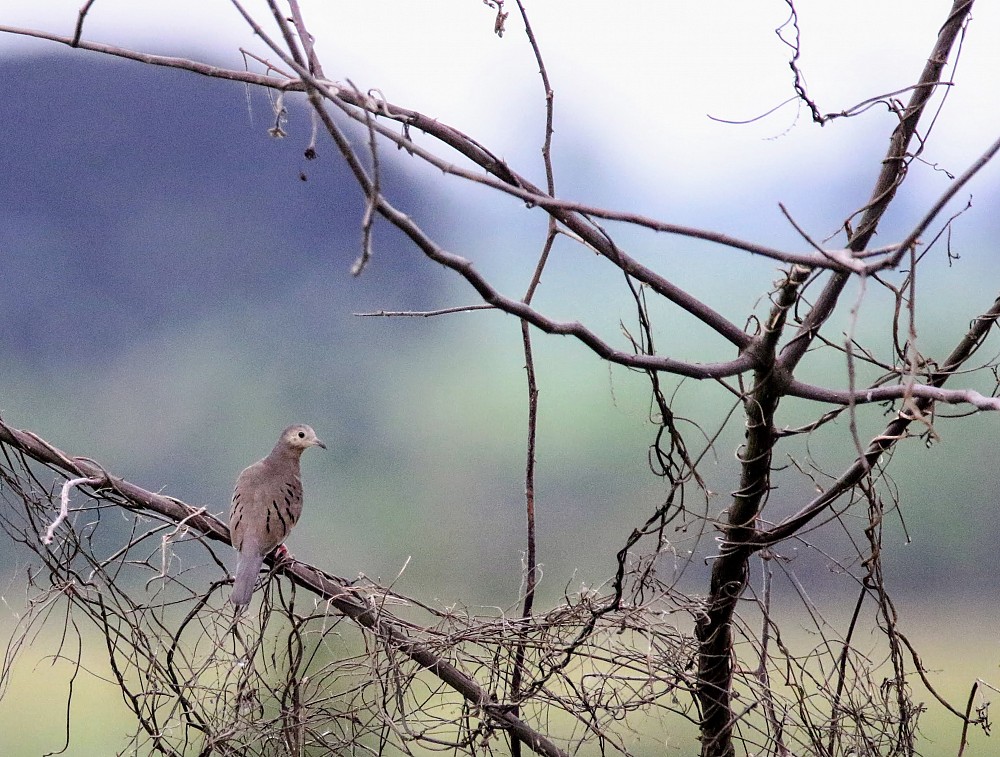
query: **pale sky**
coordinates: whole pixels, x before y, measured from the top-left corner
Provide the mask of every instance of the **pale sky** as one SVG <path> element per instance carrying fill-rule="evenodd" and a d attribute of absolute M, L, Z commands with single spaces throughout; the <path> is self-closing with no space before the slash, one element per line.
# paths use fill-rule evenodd
<path fill-rule="evenodd" d="M 859 185 L 871 182 L 870 160 L 858 161 L 855 152 L 861 139 L 875 140 L 881 152 L 893 123 L 880 105 L 858 119 L 836 121 L 820 128 L 794 103 L 755 123 L 738 126 L 712 121 L 708 115 L 740 121 L 764 113 L 791 95 L 790 49 L 773 32 L 790 17 L 786 2 L 730 0 L 706 3 L 537 0 L 527 3 L 531 21 L 543 51 L 556 98 L 556 155 L 583 150 L 605 172 L 654 190 L 728 194 L 735 198 L 755 187 L 785 183 L 789 200 L 811 182 L 835 181 L 848 165 L 864 166 Z M 327 77 L 382 91 L 388 100 L 436 117 L 470 134 L 526 174 L 541 182 L 538 154 L 543 122 L 540 79 L 514 3 L 508 0 L 507 34 L 499 39 L 493 32 L 494 12 L 479 0 L 302 1 L 303 12 L 315 35 Z M 802 39 L 800 64 L 811 96 L 824 112 L 841 110 L 872 96 L 902 88 L 917 78 L 950 4 L 925 0 L 803 0 L 797 4 Z M 206 58 L 220 65 L 242 68 L 241 45 L 271 59 L 228 1 L 188 0 L 166 3 L 148 0 L 97 0 L 88 16 L 84 38 L 157 53 Z M 961 55 L 957 79 L 924 158 L 958 174 L 998 136 L 1000 111 L 996 94 L 1000 77 L 1000 10 L 995 2 L 977 3 Z M 0 6 L 0 23 L 71 35 L 81 0 L 5 0 Z M 594 182 L 595 186 L 571 184 L 571 199 L 615 206 L 615 184 Z M 70 52 L 58 44 L 0 36 L 0 53 Z M 944 187 L 944 178 L 928 170 L 927 185 L 909 190 L 933 199 Z M 654 202 L 637 210 L 684 223 Z M 998 186 L 1000 173 L 989 166 L 978 181 Z M 259 19 L 270 18 L 262 1 L 246 2 Z M 804 183 L 797 188 L 789 182 L 796 174 Z M 784 196 L 776 191 L 771 206 Z"/>

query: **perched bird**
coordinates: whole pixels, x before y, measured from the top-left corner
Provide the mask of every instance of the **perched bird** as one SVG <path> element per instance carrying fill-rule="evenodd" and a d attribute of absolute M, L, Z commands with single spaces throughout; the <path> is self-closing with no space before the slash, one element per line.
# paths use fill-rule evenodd
<path fill-rule="evenodd" d="M 231 542 L 238 553 L 235 579 L 230 601 L 238 607 L 249 604 L 261 565 L 268 554 L 281 544 L 300 517 L 303 499 L 300 472 L 300 457 L 304 450 L 313 446 L 326 447 L 309 425 L 292 425 L 284 430 L 269 455 L 243 470 L 236 481 L 230 517 Z"/>

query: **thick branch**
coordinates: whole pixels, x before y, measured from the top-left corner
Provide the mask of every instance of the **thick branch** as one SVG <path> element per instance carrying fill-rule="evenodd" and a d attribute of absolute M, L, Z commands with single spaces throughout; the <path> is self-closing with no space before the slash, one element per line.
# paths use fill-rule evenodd
<path fill-rule="evenodd" d="M 748 560 L 757 545 L 753 526 L 769 490 L 770 463 L 776 439 L 773 422 L 774 413 L 800 360 L 834 309 L 851 274 L 835 271 L 797 332 L 775 360 L 773 352 L 787 312 L 809 269 L 793 269 L 782 289 L 764 329 L 752 390 L 745 401 L 747 420 L 747 440 L 743 451 L 741 481 L 729 510 L 722 551 L 713 564 L 710 593 L 705 614 L 695 629 L 699 642 L 699 682 L 698 699 L 701 706 L 702 757 L 735 757 L 732 735 L 736 718 L 731 702 L 733 653 L 731 617 L 746 585 Z M 890 148 L 858 229 L 850 238 L 850 249 L 858 254 L 866 248 L 907 170 L 909 145 L 926 104 L 936 88 L 927 85 L 937 81 L 972 4 L 970 0 L 956 0 L 908 105 L 892 135 Z M 886 447 L 891 446 L 910 422 L 901 415 L 883 438 L 878 438 L 837 487 L 842 492 L 857 482 Z M 827 506 L 828 501 L 822 497 L 813 510 L 801 515 L 802 523 L 791 523 L 785 530 L 773 529 L 761 546 L 785 538 Z"/>
<path fill-rule="evenodd" d="M 738 600 L 746 586 L 749 551 L 744 548 L 755 532 L 755 522 L 770 490 L 770 475 L 775 436 L 774 415 L 783 392 L 785 380 L 775 364 L 775 349 L 787 321 L 787 315 L 809 274 L 809 268 L 795 266 L 779 288 L 759 341 L 760 365 L 755 369 L 753 386 L 744 402 L 747 429 L 745 443 L 741 451 L 741 473 L 739 489 L 733 493 L 723 537 L 723 550 L 713 563 L 710 588 L 705 614 L 698 621 L 695 632 L 699 642 L 698 700 L 701 708 L 702 757 L 733 757 L 732 731 L 734 724 L 731 701 L 733 669 L 731 620 Z"/>
<path fill-rule="evenodd" d="M 333 608 L 378 635 L 482 710 L 485 715 L 513 734 L 531 749 L 547 757 L 566 757 L 565 753 L 522 720 L 514 716 L 474 680 L 456 667 L 435 654 L 419 642 L 408 637 L 405 631 L 383 620 L 375 608 L 365 603 L 347 588 L 347 582 L 297 560 L 286 560 L 275 563 L 269 558 L 269 564 L 296 584 L 309 590 L 328 601 Z M 101 466 L 84 458 L 71 457 L 31 432 L 15 429 L 0 421 L 0 442 L 18 450 L 28 457 L 71 476 L 99 479 L 105 483 L 94 488 L 113 491 L 136 509 L 149 511 L 179 523 L 183 521 L 186 526 L 213 540 L 230 543 L 228 527 L 213 516 L 173 498 L 151 492 L 127 481 L 110 475 Z"/>

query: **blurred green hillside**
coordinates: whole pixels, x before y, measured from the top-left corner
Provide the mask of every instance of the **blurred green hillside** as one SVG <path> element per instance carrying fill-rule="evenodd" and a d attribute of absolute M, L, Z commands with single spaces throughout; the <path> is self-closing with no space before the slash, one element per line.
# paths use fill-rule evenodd
<path fill-rule="evenodd" d="M 283 140 L 267 136 L 275 117 L 264 93 L 180 73 L 77 56 L 6 61 L 0 65 L 0 96 L 8 109 L 0 187 L 0 298 L 0 415 L 15 427 L 31 429 L 71 454 L 88 456 L 142 486 L 224 514 L 238 470 L 268 452 L 279 429 L 293 420 L 312 424 L 331 450 L 303 458 L 307 510 L 289 545 L 295 555 L 340 575 L 393 580 L 402 592 L 433 602 L 511 607 L 521 582 L 525 382 L 518 323 L 494 313 L 477 312 L 432 318 L 361 318 L 359 312 L 431 309 L 475 302 L 470 290 L 423 257 L 386 224 L 376 224 L 374 260 L 358 279 L 348 273 L 360 249 L 361 197 L 331 147 L 308 162 L 309 117 L 291 102 Z M 539 334 L 535 342 L 541 394 L 538 497 L 542 603 L 610 578 L 617 549 L 663 499 L 663 483 L 648 470 L 647 452 L 654 435 L 646 377 L 606 366 L 572 341 Z M 995 545 L 998 539 L 994 416 L 936 420 L 940 441 L 902 444 L 891 469 L 905 507 L 887 520 L 885 566 L 904 611 L 929 620 L 932 665 L 967 675 L 993 673 L 997 650 L 985 649 L 979 674 L 960 665 L 976 655 L 976 640 L 933 633 L 946 606 L 949 626 L 993 626 L 990 612 L 963 620 L 970 606 L 996 608 Z M 519 295 L 545 224 L 518 204 L 454 190 L 400 156 L 382 156 L 390 198 L 433 234 Z M 937 279 L 920 283 L 925 305 L 920 331 L 925 354 L 941 356 L 997 294 L 996 213 L 959 235 L 962 260 L 939 259 L 927 267 Z M 740 323 L 765 311 L 776 267 L 669 238 L 624 234 L 632 252 Z M 716 226 L 767 242 L 791 244 L 794 234 L 733 187 L 709 197 L 649 189 L 634 198 L 580 145 L 568 144 L 561 154 L 578 182 L 602 180 L 620 208 L 660 199 L 683 224 Z M 536 302 L 557 318 L 585 318 L 611 340 L 636 319 L 626 289 L 581 252 L 557 247 Z M 714 384 L 678 383 L 674 409 L 696 448 L 732 410 L 733 397 Z M 837 220 L 858 205 L 868 178 L 845 175 L 797 196 L 803 215 Z M 725 344 L 706 343 L 667 307 L 654 306 L 660 350 L 705 361 L 730 357 Z M 742 434 L 738 414 L 716 441 L 706 472 L 714 497 L 699 507 L 718 514 L 736 483 L 734 455 Z M 804 547 L 790 557 L 819 598 L 843 591 L 833 559 L 841 537 L 819 537 L 815 551 Z M 832 471 L 846 465 L 854 454 L 846 416 L 794 450 Z M 857 335 L 888 349 L 886 300 L 873 290 L 863 306 Z M 28 554 L 6 544 L 0 554 L 7 603 L 17 613 Z M 796 511 L 809 489 L 793 486 L 772 493 L 769 518 Z M 821 357 L 808 369 L 819 384 L 844 382 L 842 360 Z M 36 711 L 19 696 L 0 701 L 0 724 Z M 815 418 L 815 409 L 788 402 L 779 419 L 790 427 Z M 885 425 L 877 410 L 862 417 L 862 439 Z M 696 592 L 706 571 L 699 555 L 685 579 Z M 676 534 L 680 560 L 693 545 L 692 534 Z M 887 220 L 884 242 L 908 221 Z M 55 739 L 27 753 L 59 748 Z M 915 212 L 919 194 L 900 205 Z M 990 376 L 973 385 L 989 393 Z M 569 194 L 586 199 L 582 183 Z"/>
<path fill-rule="evenodd" d="M 3 96 L 13 109 L 0 184 L 2 291 L 9 313 L 0 325 L 0 411 L 10 423 L 34 430 L 72 452 L 92 457 L 144 485 L 223 512 L 235 472 L 268 449 L 276 430 L 293 419 L 307 421 L 336 442 L 324 460 L 306 460 L 314 520 L 302 554 L 329 554 L 328 568 L 390 577 L 412 556 L 409 579 L 443 593 L 466 593 L 467 572 L 432 556 L 415 553 L 414 545 L 463 544 L 492 569 L 475 572 L 487 602 L 505 604 L 516 595 L 519 565 L 525 380 L 517 324 L 494 313 L 472 313 L 432 319 L 358 318 L 354 312 L 425 309 L 474 302 L 471 293 L 385 226 L 376 226 L 376 258 L 357 280 L 347 272 L 359 253 L 361 200 L 336 154 L 304 159 L 310 119 L 293 101 L 282 140 L 267 136 L 275 116 L 265 94 L 185 74 L 95 59 L 56 57 L 6 61 Z M 646 379 L 604 366 L 572 341 L 540 335 L 536 340 L 542 394 L 540 536 L 554 594 L 569 580 L 602 581 L 628 527 L 655 506 L 662 488 L 645 464 L 651 436 Z M 913 542 L 888 565 L 919 591 L 978 591 L 990 582 L 977 567 L 990 557 L 997 530 L 990 465 L 992 418 L 973 418 L 955 427 L 941 420 L 942 441 L 928 450 L 913 443 L 894 462 Z M 386 156 L 383 169 L 397 204 L 515 294 L 523 288 L 541 227 L 540 218 L 473 192 L 459 194 L 425 172 Z M 755 309 L 777 274 L 774 265 L 757 259 L 737 261 L 698 243 L 624 234 L 632 252 L 740 323 Z M 969 320 L 992 301 L 988 275 L 998 268 L 985 240 L 996 220 L 960 227 L 962 260 L 928 260 L 921 336 L 925 354 L 942 356 Z M 582 318 L 611 340 L 620 340 L 619 324 L 635 321 L 627 290 L 594 261 L 557 248 L 536 299 L 540 307 L 559 318 Z M 765 223 L 751 196 L 740 209 L 725 198 L 680 197 L 675 190 L 665 201 L 690 223 L 716 224 L 721 201 L 725 229 L 791 245 L 794 234 Z M 706 360 L 730 358 L 726 344 L 706 342 L 696 330 L 672 327 L 678 313 L 653 303 L 661 351 Z M 686 382 L 676 395 L 677 411 L 706 429 L 729 413 L 730 398 L 715 387 Z M 858 335 L 884 345 L 890 303 L 872 290 L 861 311 Z M 810 453 L 843 466 L 853 453 L 841 422 L 811 442 Z M 832 177 L 833 194 L 815 193 L 804 215 L 819 215 L 818 206 L 853 207 L 861 181 Z M 717 493 L 733 487 L 732 458 L 742 431 L 732 425 L 716 445 Z M 837 357 L 805 364 L 813 380 L 835 386 L 846 377 Z M 601 163 L 563 158 L 574 181 L 593 182 Z M 789 426 L 809 420 L 813 409 L 791 403 L 781 412 Z M 576 555 L 567 547 L 566 532 L 599 546 Z M 873 434 L 882 419 L 868 413 Z"/>

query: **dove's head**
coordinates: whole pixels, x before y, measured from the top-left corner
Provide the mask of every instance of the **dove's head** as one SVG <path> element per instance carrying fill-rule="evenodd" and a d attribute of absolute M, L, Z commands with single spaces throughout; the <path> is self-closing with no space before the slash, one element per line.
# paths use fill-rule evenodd
<path fill-rule="evenodd" d="M 297 424 L 288 427 L 282 433 L 279 441 L 279 445 L 283 445 L 300 453 L 304 450 L 310 447 L 316 446 L 326 449 L 326 445 L 319 439 L 315 432 L 310 426 L 302 424 Z"/>

